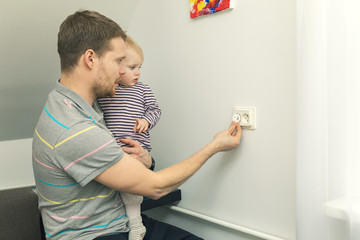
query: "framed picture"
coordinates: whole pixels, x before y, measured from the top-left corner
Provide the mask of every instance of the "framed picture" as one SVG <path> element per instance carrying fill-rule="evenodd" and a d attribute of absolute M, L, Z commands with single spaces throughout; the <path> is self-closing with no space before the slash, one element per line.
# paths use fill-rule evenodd
<path fill-rule="evenodd" d="M 234 7 L 234 1 L 236 0 L 189 0 L 190 2 L 190 18 L 195 18 L 201 16 L 207 15 L 219 12 L 224 10 L 231 9 Z"/>

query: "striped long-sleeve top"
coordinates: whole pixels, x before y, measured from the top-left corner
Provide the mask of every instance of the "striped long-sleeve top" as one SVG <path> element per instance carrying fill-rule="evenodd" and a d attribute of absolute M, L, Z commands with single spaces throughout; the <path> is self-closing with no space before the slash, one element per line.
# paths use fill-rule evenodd
<path fill-rule="evenodd" d="M 158 122 L 161 116 L 161 110 L 152 91 L 149 86 L 139 81 L 136 85 L 129 87 L 120 86 L 116 88 L 116 93 L 114 97 L 99 98 L 98 102 L 104 114 L 104 119 L 108 128 L 112 132 L 118 143 L 121 147 L 123 144 L 118 139 L 130 138 L 139 141 L 142 146 L 149 151 L 151 151 L 150 138 L 149 132 Z M 142 133 L 134 133 L 133 129 L 135 124 L 135 118 L 145 119 L 150 123 L 148 130 Z"/>

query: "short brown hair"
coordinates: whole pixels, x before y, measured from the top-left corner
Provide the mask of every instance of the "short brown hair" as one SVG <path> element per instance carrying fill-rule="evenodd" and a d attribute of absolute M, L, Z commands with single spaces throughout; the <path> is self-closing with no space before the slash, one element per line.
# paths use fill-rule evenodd
<path fill-rule="evenodd" d="M 133 38 L 128 35 L 127 34 L 126 42 L 125 40 L 126 45 L 134 50 L 142 59 L 143 61 L 144 59 L 144 57 L 142 49 L 138 43 L 136 42 L 135 41 Z"/>
<path fill-rule="evenodd" d="M 100 56 L 110 48 L 110 40 L 117 37 L 121 37 L 125 42 L 126 38 L 126 34 L 117 23 L 95 11 L 83 10 L 85 11 L 78 11 L 66 18 L 60 26 L 58 37 L 58 51 L 61 63 L 61 72 L 70 72 L 76 65 L 80 57 L 86 50 L 91 49 L 95 51 Z"/>

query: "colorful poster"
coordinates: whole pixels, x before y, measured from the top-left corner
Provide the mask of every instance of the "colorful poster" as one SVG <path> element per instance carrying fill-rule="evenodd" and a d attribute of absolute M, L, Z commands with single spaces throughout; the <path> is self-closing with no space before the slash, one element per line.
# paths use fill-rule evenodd
<path fill-rule="evenodd" d="M 228 9 L 229 9 L 233 8 L 232 3 L 236 0 L 189 0 L 190 2 L 190 18 L 194 18 L 205 15 L 211 14 Z"/>

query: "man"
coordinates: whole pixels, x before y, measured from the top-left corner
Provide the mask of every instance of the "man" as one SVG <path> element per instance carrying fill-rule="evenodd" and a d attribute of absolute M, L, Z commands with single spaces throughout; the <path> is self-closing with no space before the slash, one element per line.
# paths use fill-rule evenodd
<path fill-rule="evenodd" d="M 182 184 L 190 177 L 215 153 L 232 149 L 239 145 L 241 136 L 241 127 L 235 122 L 226 130 L 219 132 L 212 141 L 189 158 L 170 167 L 154 172 L 148 169 L 153 164 L 150 155 L 133 140 L 121 140 L 134 147 L 121 149 L 106 127 L 96 100 L 98 97 L 113 96 L 123 73 L 121 61 L 125 58 L 125 34 L 115 22 L 96 12 L 88 11 L 79 11 L 67 17 L 60 27 L 58 35 L 58 50 L 61 62 L 61 76 L 54 90 L 50 93 L 35 130 L 33 141 L 33 166 L 40 206 L 46 234 L 48 239 L 127 239 L 128 222 L 119 192 L 125 192 L 157 199 L 165 195 Z M 147 231 L 144 239 L 160 240 L 165 239 L 200 239 L 193 235 L 180 229 L 145 217 L 143 221 Z"/>

